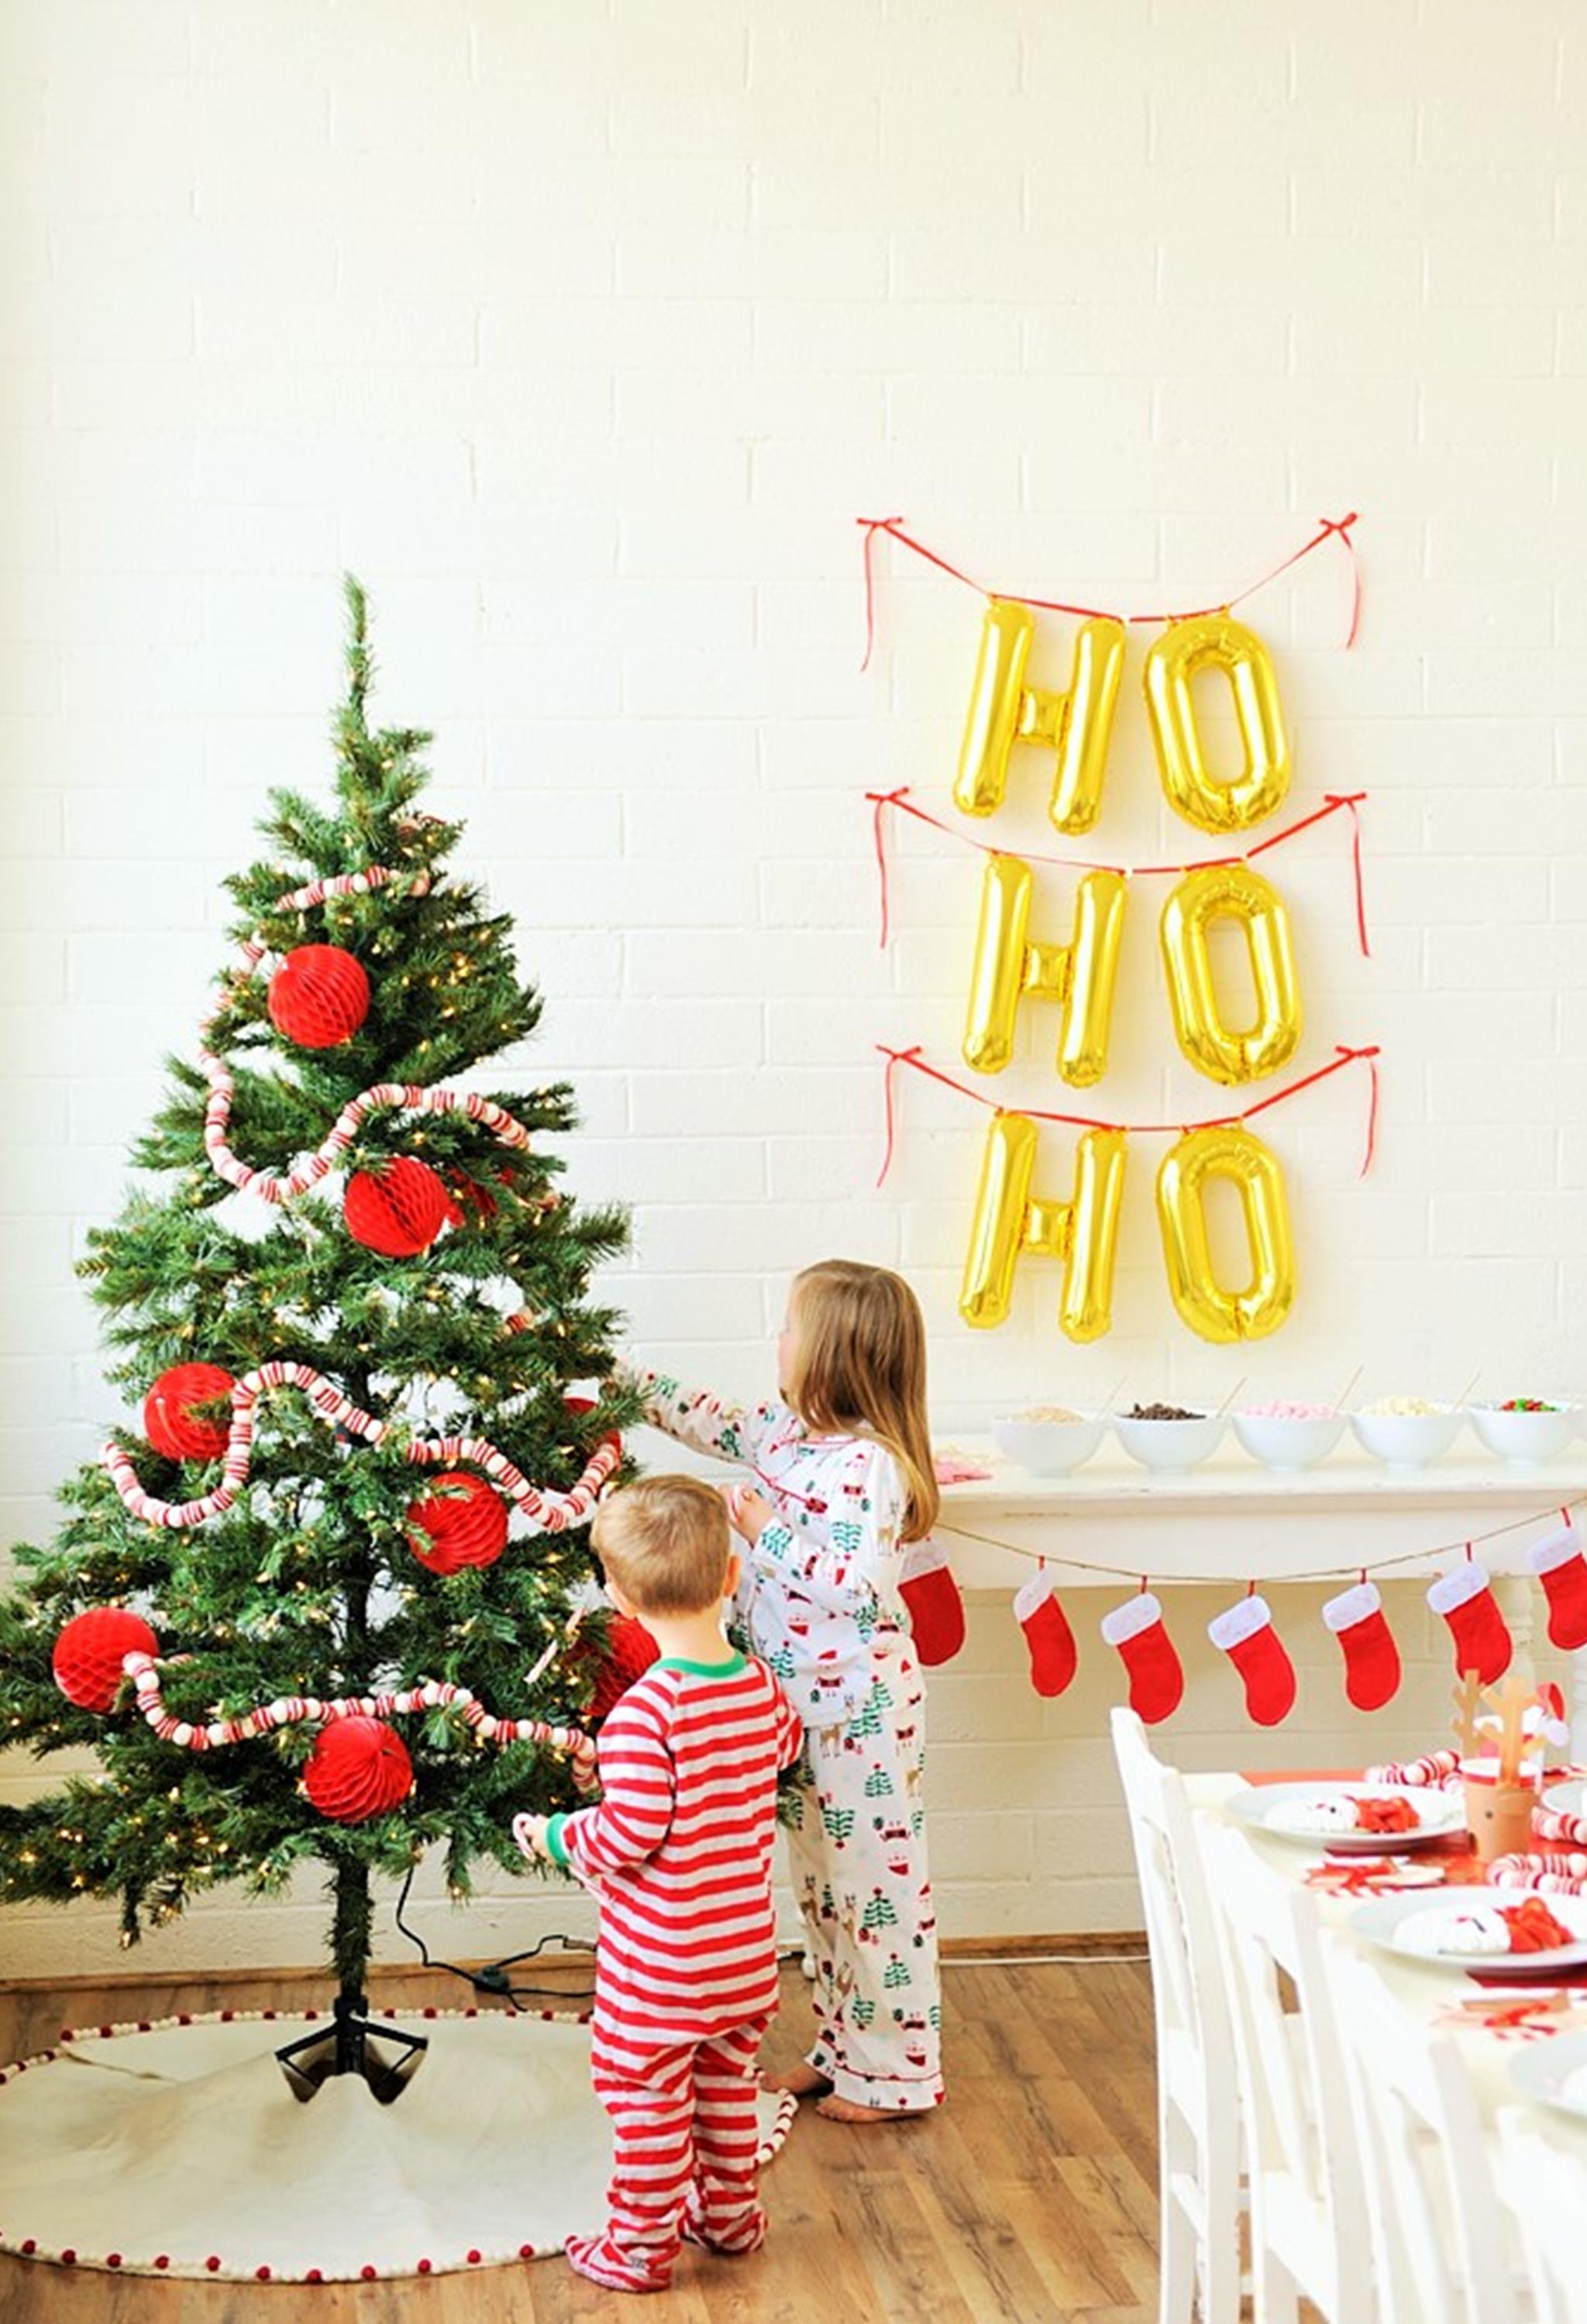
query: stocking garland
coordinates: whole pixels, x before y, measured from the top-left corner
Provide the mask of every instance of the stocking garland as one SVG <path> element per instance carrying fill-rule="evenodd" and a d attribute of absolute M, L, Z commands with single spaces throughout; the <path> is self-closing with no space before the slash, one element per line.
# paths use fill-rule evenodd
<path fill-rule="evenodd" d="M 1254 1723 L 1269 1727 L 1283 1721 L 1294 1705 L 1297 1685 L 1293 1664 L 1278 1635 L 1267 1601 L 1253 1591 L 1208 1624 L 1208 1635 L 1213 1645 L 1228 1655 L 1240 1674 L 1245 1689 L 1247 1714 Z"/>

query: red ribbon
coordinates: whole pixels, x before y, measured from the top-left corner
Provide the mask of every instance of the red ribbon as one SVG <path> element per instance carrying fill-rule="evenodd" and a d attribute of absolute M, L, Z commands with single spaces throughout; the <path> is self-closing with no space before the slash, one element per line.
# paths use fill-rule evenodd
<path fill-rule="evenodd" d="M 1178 862 L 1111 864 L 1099 860 L 1024 850 L 1018 851 L 1020 860 L 1084 872 L 1111 871 L 1123 877 L 1184 876 L 1194 872 L 1250 861 L 1343 809 L 1351 814 L 1352 831 L 1352 865 L 1358 938 L 1362 956 L 1370 956 L 1361 867 L 1359 808 L 1370 794 L 1324 794 L 1325 805 L 1286 825 L 1239 854 L 1225 854 Z M 912 802 L 909 786 L 904 784 L 886 792 L 868 791 L 863 796 L 873 807 L 873 844 L 879 872 L 881 947 L 886 947 L 890 935 L 889 868 L 885 846 L 884 811 L 891 807 L 990 857 L 1009 856 L 1017 851 L 984 844 Z"/>
<path fill-rule="evenodd" d="M 1366 1176 L 1374 1158 L 1379 1098 L 1378 1045 L 1337 1046 L 1333 1060 L 1241 1110 L 1197 1120 L 1121 1121 L 1033 1107 L 1006 1108 L 925 1061 L 918 1046 L 900 1050 L 879 1042 L 876 1049 L 889 1060 L 884 1075 L 886 1139 L 883 1162 L 875 1185 L 884 1184 L 892 1162 L 895 1140 L 893 1070 L 903 1064 L 992 1113 L 1017 1113 L 1027 1119 L 1087 1130 L 1183 1136 L 1197 1130 L 1241 1124 L 1293 1098 L 1352 1064 L 1362 1061 L 1371 1075 L 1365 1149 L 1359 1175 Z"/>
<path fill-rule="evenodd" d="M 1363 1858 L 1352 1860 L 1328 1860 L 1308 1868 L 1303 1877 L 1305 1886 L 1347 1896 L 1366 1894 L 1385 1886 L 1394 1886 L 1402 1869 L 1389 1858 Z"/>
<path fill-rule="evenodd" d="M 1351 533 L 1360 513 L 1352 510 L 1342 520 L 1321 519 L 1315 535 L 1259 578 L 1231 596 L 1187 612 L 1114 614 L 1103 608 L 1041 598 L 1007 591 L 992 591 L 907 532 L 901 516 L 855 519 L 863 530 L 866 619 L 866 647 L 862 669 L 869 666 L 874 639 L 872 554 L 874 537 L 879 531 L 989 600 L 996 597 L 1082 619 L 1113 618 L 1132 625 L 1165 624 L 1227 610 L 1250 598 L 1331 539 L 1338 539 L 1350 558 L 1352 590 L 1350 620 L 1345 642 L 1346 650 L 1355 644 L 1359 632 L 1361 600 L 1360 565 Z"/>

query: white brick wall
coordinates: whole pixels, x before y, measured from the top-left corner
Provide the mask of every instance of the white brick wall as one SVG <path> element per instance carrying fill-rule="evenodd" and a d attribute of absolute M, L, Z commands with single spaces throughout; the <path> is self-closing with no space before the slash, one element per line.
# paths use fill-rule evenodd
<path fill-rule="evenodd" d="M 1515 0 L 1499 39 L 1476 0 L 996 0 L 929 12 L 881 0 L 552 7 L 544 1 L 12 0 L 0 22 L 0 680 L 6 853 L 0 915 L 1 1536 L 32 1533 L 110 1411 L 69 1254 L 117 1203 L 124 1156 L 219 958 L 217 879 L 242 860 L 265 784 L 318 779 L 337 670 L 338 569 L 357 568 L 374 595 L 386 715 L 437 724 L 437 803 L 472 820 L 471 855 L 547 990 L 546 1033 L 521 1069 L 577 1078 L 587 1115 L 574 1183 L 636 1202 L 637 1253 L 615 1283 L 641 1345 L 736 1389 L 762 1386 L 787 1271 L 833 1247 L 906 1265 L 928 1306 L 940 1419 L 962 1427 L 1009 1398 L 1140 1391 L 1331 1393 L 1361 1360 L 1372 1388 L 1522 1388 L 1579 1380 L 1587 1120 L 1583 377 L 1587 374 L 1587 26 L 1568 0 Z M 996 583 L 1138 606 L 1215 597 L 1354 505 L 1368 583 L 1361 649 L 1337 652 L 1345 579 L 1328 551 L 1250 609 L 1277 650 L 1297 748 L 1296 799 L 1363 786 L 1374 961 L 1352 955 L 1342 829 L 1305 839 L 1273 865 L 1295 910 L 1315 1061 L 1339 1038 L 1386 1041 L 1379 1171 L 1356 1185 L 1361 1094 L 1342 1081 L 1271 1123 L 1296 1208 L 1306 1286 L 1294 1323 L 1248 1358 L 1186 1339 L 1167 1307 L 1141 1148 L 1128 1193 L 1114 1335 L 1085 1351 L 1055 1336 L 1050 1280 L 1025 1283 L 1005 1332 L 973 1339 L 953 1312 L 977 1128 L 952 1101 L 910 1086 L 896 1175 L 879 1197 L 877 1036 L 955 1049 L 977 875 L 971 857 L 913 835 L 896 849 L 893 953 L 877 954 L 865 786 L 903 780 L 943 798 L 974 646 L 975 602 L 897 551 L 880 554 L 881 650 L 860 675 L 857 514 L 894 511 Z M 1023 1741 L 999 1685 L 980 1740 L 944 1730 L 971 1673 L 938 1683 L 939 1858 L 958 1927 L 1054 1926 L 1125 1917 L 1116 1842 L 1062 1824 L 1066 1802 L 1092 1797 L 1107 1689 L 1091 1682 Z M 1209 1110 L 1171 1046 L 1147 899 L 1129 926 L 1110 1106 Z M 1158 804 L 1133 665 L 1099 846 L 1125 856 L 1197 844 Z M 220 1915 L 199 1947 L 253 1950 L 265 1923 Z M 998 835 L 1038 844 L 1029 781 Z M 990 1666 L 1017 1645 L 988 1609 Z"/>

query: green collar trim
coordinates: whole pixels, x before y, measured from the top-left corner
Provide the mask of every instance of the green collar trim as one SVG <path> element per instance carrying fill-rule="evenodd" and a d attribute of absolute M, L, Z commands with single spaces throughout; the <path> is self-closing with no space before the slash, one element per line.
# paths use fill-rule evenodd
<path fill-rule="evenodd" d="M 706 1663 L 678 1657 L 665 1657 L 658 1660 L 654 1667 L 660 1671 L 674 1671 L 689 1674 L 714 1677 L 731 1676 L 747 1667 L 747 1658 L 735 1651 L 727 1660 L 715 1663 Z"/>

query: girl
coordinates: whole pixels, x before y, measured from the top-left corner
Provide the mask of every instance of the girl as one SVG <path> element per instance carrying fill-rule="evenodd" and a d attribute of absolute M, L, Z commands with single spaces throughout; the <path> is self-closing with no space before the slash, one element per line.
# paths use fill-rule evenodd
<path fill-rule="evenodd" d="M 748 1413 L 654 1374 L 643 1377 L 647 1419 L 685 1443 L 751 1467 L 765 1491 L 735 1487 L 729 1502 L 734 1524 L 749 1546 L 736 1605 L 756 1650 L 778 1676 L 808 1730 L 789 1845 L 796 1891 L 807 1923 L 817 2032 L 809 2057 L 779 2086 L 819 2098 L 823 2116 L 854 2124 L 927 2110 L 941 2101 L 939 1984 L 921 1800 L 923 1687 L 899 1589 L 908 1545 L 927 1536 L 939 1507 L 927 1428 L 925 1333 L 916 1296 L 895 1273 L 836 1259 L 807 1268 L 795 1279 L 778 1349 L 779 1397 Z"/>

